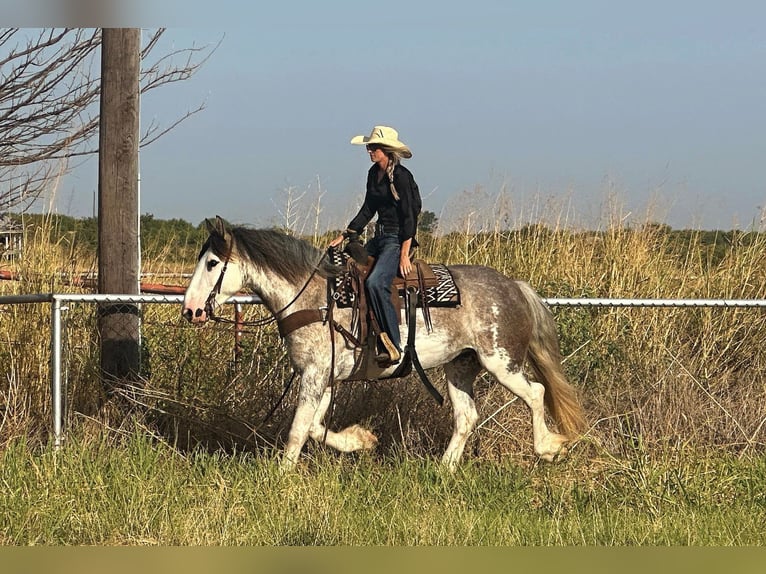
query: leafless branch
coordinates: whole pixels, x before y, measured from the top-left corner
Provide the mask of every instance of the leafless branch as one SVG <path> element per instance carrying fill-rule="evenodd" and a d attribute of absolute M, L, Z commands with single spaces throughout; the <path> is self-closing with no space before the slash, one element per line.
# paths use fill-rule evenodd
<path fill-rule="evenodd" d="M 97 153 L 98 147 L 100 81 L 98 60 L 101 42 L 101 29 L 44 29 L 33 32 L 22 29 L 0 28 L 0 210 L 25 209 L 42 194 L 53 175 L 60 175 L 71 168 L 71 159 Z M 165 28 L 150 33 L 142 50 L 141 94 L 168 84 L 189 80 L 218 47 L 190 47 L 156 55 Z M 141 136 L 140 146 L 148 145 L 206 106 L 204 102 L 162 127 L 153 121 Z"/>

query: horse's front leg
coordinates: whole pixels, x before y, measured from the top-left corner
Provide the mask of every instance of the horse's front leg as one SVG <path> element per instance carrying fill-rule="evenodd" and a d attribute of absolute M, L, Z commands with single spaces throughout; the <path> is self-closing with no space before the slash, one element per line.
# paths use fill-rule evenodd
<path fill-rule="evenodd" d="M 354 425 L 339 432 L 330 431 L 323 422 L 324 418 L 332 400 L 332 388 L 328 386 L 327 373 L 324 373 L 324 378 L 314 378 L 313 382 L 308 380 L 304 372 L 298 404 L 288 438 L 288 442 L 282 464 L 283 468 L 291 468 L 295 466 L 308 436 L 320 443 L 324 443 L 333 448 L 342 452 L 352 452 L 357 450 L 374 448 L 377 444 L 377 439 L 374 434 L 358 425 Z M 315 392 L 321 392 L 321 397 L 317 399 Z"/>
<path fill-rule="evenodd" d="M 314 369 L 306 369 L 302 374 L 297 406 L 288 436 L 281 465 L 283 469 L 293 468 L 297 463 L 302 450 L 317 419 L 322 420 L 330 402 L 323 400 L 328 373 Z"/>
<path fill-rule="evenodd" d="M 341 452 L 352 452 L 363 449 L 373 449 L 377 444 L 377 439 L 374 434 L 358 425 L 348 427 L 339 432 L 330 431 L 324 424 L 323 420 L 332 400 L 332 389 L 329 385 L 325 390 L 319 407 L 316 412 L 310 431 L 311 437 L 316 441 L 327 445 Z"/>

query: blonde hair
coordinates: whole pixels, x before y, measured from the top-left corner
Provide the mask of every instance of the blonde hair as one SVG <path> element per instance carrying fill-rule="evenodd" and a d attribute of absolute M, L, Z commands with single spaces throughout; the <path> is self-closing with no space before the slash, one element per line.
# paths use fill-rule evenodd
<path fill-rule="evenodd" d="M 395 201 L 399 201 L 400 198 L 394 184 L 394 169 L 400 162 L 403 157 L 399 152 L 391 148 L 383 147 L 383 150 L 387 155 L 389 159 L 388 165 L 386 169 L 390 184 L 390 188 Z"/>

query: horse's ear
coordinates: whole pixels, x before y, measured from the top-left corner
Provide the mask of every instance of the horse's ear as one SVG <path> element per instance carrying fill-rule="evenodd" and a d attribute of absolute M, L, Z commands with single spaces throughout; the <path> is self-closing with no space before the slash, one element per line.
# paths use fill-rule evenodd
<path fill-rule="evenodd" d="M 215 220 L 205 219 L 205 223 L 208 231 L 210 235 L 215 235 L 220 237 L 225 238 L 227 234 L 225 222 L 220 216 L 216 216 Z"/>

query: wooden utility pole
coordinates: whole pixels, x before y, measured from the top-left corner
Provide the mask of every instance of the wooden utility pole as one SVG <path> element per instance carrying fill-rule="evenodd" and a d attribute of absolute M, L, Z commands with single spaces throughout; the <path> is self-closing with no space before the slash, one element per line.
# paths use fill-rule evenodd
<path fill-rule="evenodd" d="M 139 84 L 140 62 L 140 28 L 121 29 L 102 29 L 100 122 L 99 133 L 98 235 L 98 264 L 99 292 L 103 294 L 136 294 L 140 292 L 138 212 L 138 165 L 140 93 Z M 101 368 L 103 380 L 107 391 L 137 383 L 140 370 L 140 318 L 138 305 L 105 303 L 99 307 L 99 330 L 101 342 Z"/>

